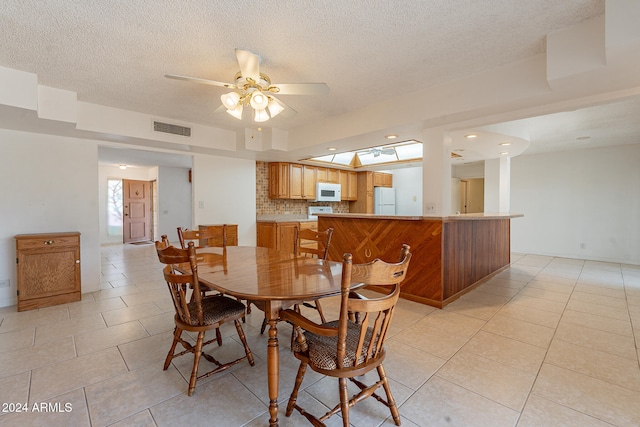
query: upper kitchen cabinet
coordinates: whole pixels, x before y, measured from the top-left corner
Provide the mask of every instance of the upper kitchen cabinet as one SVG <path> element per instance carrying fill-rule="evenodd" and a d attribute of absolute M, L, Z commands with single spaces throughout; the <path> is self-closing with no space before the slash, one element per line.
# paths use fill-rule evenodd
<path fill-rule="evenodd" d="M 290 198 L 290 188 L 289 184 L 290 180 L 290 164 L 281 162 L 273 162 L 269 164 L 269 198 L 276 199 L 286 199 Z"/>
<path fill-rule="evenodd" d="M 373 186 L 376 187 L 387 187 L 391 188 L 393 185 L 392 181 L 393 175 L 388 173 L 380 172 L 374 172 L 373 175 Z"/>
<path fill-rule="evenodd" d="M 357 191 L 358 186 L 357 177 L 357 172 L 349 171 L 339 170 L 339 182 L 341 185 L 341 200 L 346 201 L 356 201 L 358 196 Z"/>
<path fill-rule="evenodd" d="M 337 169 L 282 162 L 271 162 L 269 165 L 269 198 L 274 199 L 289 199 L 308 200 L 313 201 L 316 197 L 316 183 L 320 182 L 327 183 L 342 183 L 342 200 L 356 200 L 357 196 L 357 181 L 355 172 L 347 171 L 341 171 Z"/>
<path fill-rule="evenodd" d="M 290 164 L 290 171 L 289 180 L 290 190 L 288 199 L 297 199 L 314 200 L 316 195 L 316 186 L 317 178 L 316 180 L 317 167 L 298 164 Z"/>

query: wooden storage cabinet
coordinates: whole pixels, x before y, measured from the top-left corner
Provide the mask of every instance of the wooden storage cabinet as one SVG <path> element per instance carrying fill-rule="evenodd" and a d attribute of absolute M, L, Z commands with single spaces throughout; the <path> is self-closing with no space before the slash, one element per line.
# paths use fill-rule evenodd
<path fill-rule="evenodd" d="M 317 230 L 317 221 L 306 221 L 302 222 L 257 222 L 257 246 L 277 249 L 278 251 L 288 253 L 293 253 L 294 247 L 294 239 L 296 226 L 300 229 L 309 228 Z"/>
<path fill-rule="evenodd" d="M 358 195 L 357 190 L 358 183 L 357 182 L 357 174 L 356 172 L 340 170 L 339 173 L 339 181 L 341 185 L 341 200 L 346 201 L 353 201 L 357 200 Z"/>
<path fill-rule="evenodd" d="M 350 213 L 374 213 L 374 189 L 373 182 L 374 172 L 366 171 L 357 173 L 357 196 L 356 201 L 351 201 L 349 204 L 349 209 Z"/>
<path fill-rule="evenodd" d="M 338 183 L 342 183 L 342 200 L 355 200 L 357 196 L 357 185 L 356 172 L 346 171 L 341 171 L 337 169 L 312 166 L 300 164 L 283 162 L 271 162 L 269 165 L 269 182 L 268 186 L 269 190 L 269 198 L 274 199 L 289 199 L 308 200 L 313 201 L 316 197 L 316 183 L 321 182 Z"/>
<path fill-rule="evenodd" d="M 393 185 L 392 181 L 393 175 L 388 173 L 380 172 L 373 172 L 373 186 L 376 187 L 387 187 L 391 188 Z"/>
<path fill-rule="evenodd" d="M 226 242 L 227 246 L 238 246 L 238 228 L 237 224 L 226 224 L 227 230 L 227 235 Z M 221 238 L 213 238 L 208 240 L 207 245 L 209 246 L 220 247 L 224 245 Z M 199 225 L 198 228 L 201 231 L 206 230 L 210 228 L 222 228 L 225 224 L 210 224 L 206 225 Z"/>
<path fill-rule="evenodd" d="M 79 232 L 26 234 L 15 236 L 16 242 L 17 281 L 18 311 L 28 310 L 77 301 L 81 301 L 80 236 Z"/>

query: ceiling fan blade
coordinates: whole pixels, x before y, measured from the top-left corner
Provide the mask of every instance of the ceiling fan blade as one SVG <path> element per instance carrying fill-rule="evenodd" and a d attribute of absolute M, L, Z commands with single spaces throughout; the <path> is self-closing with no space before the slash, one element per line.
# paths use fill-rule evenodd
<path fill-rule="evenodd" d="M 259 81 L 260 77 L 260 69 L 259 65 L 262 59 L 257 55 L 249 51 L 239 49 L 235 49 L 236 54 L 238 63 L 240 67 L 241 76 L 245 79 L 250 78 L 257 82 Z"/>
<path fill-rule="evenodd" d="M 296 83 L 292 84 L 275 84 L 271 86 L 279 89 L 277 93 L 281 95 L 320 95 L 329 93 L 330 89 L 327 84 L 323 83 Z"/>
<path fill-rule="evenodd" d="M 192 77 L 178 75 L 166 74 L 165 77 L 168 78 L 173 79 L 193 82 L 210 85 L 224 87 L 233 89 L 237 88 L 235 84 L 215 81 L 211 80 Z"/>
<path fill-rule="evenodd" d="M 280 114 L 281 117 L 286 118 L 294 116 L 298 112 L 278 98 L 277 101 L 279 103 L 284 107 L 284 109 Z"/>

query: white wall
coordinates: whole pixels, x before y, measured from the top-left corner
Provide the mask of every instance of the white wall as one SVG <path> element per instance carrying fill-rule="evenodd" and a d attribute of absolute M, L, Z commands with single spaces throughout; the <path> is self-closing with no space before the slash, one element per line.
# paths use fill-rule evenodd
<path fill-rule="evenodd" d="M 640 264 L 640 144 L 599 149 L 592 149 L 514 157 L 511 161 L 511 212 L 524 214 L 523 218 L 511 219 L 511 250 L 517 252 L 636 264 Z"/>
<path fill-rule="evenodd" d="M 254 160 L 249 160 L 203 155 L 195 155 L 193 166 L 193 184 L 194 226 L 205 224 L 238 224 L 238 245 L 256 245 L 256 164 Z M 199 208 L 202 201 L 203 208 Z"/>
<path fill-rule="evenodd" d="M 10 279 L 12 285 L 8 288 L 0 288 L 0 307 L 16 304 L 16 269 L 15 234 L 75 231 L 81 232 L 81 270 L 82 292 L 99 290 L 100 262 L 98 208 L 98 169 L 97 146 L 95 141 L 13 131 L 0 129 L 0 180 L 3 184 L 0 189 L 1 208 L 0 215 L 0 279 Z"/>
<path fill-rule="evenodd" d="M 158 167 L 158 196 L 158 230 L 156 230 L 156 238 L 164 234 L 168 236 L 170 241 L 177 241 L 177 227 L 189 228 L 193 228 L 192 219 L 192 185 L 188 179 L 189 168 L 165 167 Z"/>
<path fill-rule="evenodd" d="M 406 216 L 422 215 L 422 167 L 410 167 L 412 168 L 396 169 L 392 170 L 393 176 L 393 186 L 396 190 L 396 214 Z"/>

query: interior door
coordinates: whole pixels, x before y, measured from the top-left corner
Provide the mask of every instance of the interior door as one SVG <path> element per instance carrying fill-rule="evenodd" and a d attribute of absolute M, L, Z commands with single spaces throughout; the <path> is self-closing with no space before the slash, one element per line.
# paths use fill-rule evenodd
<path fill-rule="evenodd" d="M 123 239 L 124 243 L 147 241 L 151 240 L 150 232 L 151 214 L 150 182 L 145 181 L 127 180 L 123 180 Z"/>

